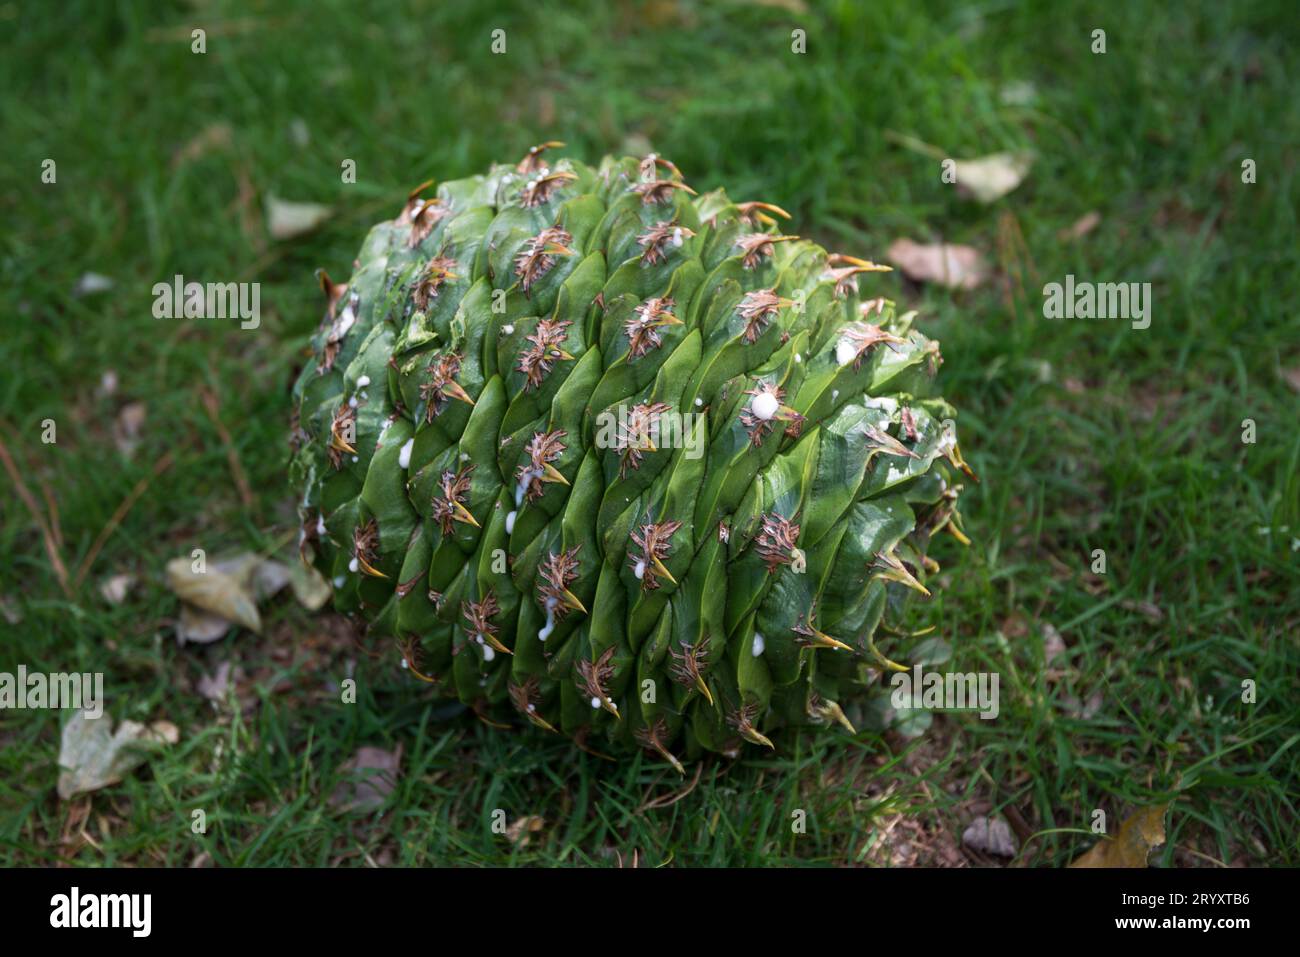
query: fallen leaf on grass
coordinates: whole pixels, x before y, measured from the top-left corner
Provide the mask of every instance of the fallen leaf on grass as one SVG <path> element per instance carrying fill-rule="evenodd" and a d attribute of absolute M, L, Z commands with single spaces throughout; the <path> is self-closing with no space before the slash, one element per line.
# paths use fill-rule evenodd
<path fill-rule="evenodd" d="M 230 661 L 220 662 L 213 674 L 200 676 L 196 690 L 205 698 L 212 701 L 220 701 L 224 699 L 231 682 L 232 672 L 232 665 Z"/>
<path fill-rule="evenodd" d="M 910 278 L 919 282 L 934 282 L 951 288 L 968 289 L 976 288 L 987 278 L 988 270 L 980 253 L 970 246 L 942 244 L 919 244 L 909 239 L 900 239 L 892 243 L 886 254 L 886 258 L 901 269 Z"/>
<path fill-rule="evenodd" d="M 241 625 L 259 634 L 262 626 L 258 606 L 289 586 L 303 605 L 315 612 L 327 602 L 332 592 L 328 584 L 314 569 L 304 566 L 296 557 L 287 563 L 248 552 L 208 561 L 203 572 L 195 572 L 190 558 L 175 558 L 167 564 L 167 583 L 183 602 L 176 635 L 180 644 L 214 642 L 225 636 L 232 625 Z"/>
<path fill-rule="evenodd" d="M 195 161 L 213 150 L 228 147 L 231 143 L 233 138 L 231 125 L 224 122 L 216 122 L 207 126 L 174 153 L 171 163 L 173 168 Z"/>
<path fill-rule="evenodd" d="M 299 147 L 306 147 L 310 144 L 311 138 L 310 129 L 306 121 L 299 117 L 295 117 L 291 122 L 289 128 L 290 139 Z"/>
<path fill-rule="evenodd" d="M 1164 820 L 1170 804 L 1166 803 L 1138 810 L 1122 823 L 1118 833 L 1114 838 L 1104 838 L 1085 853 L 1071 863 L 1070 867 L 1088 868 L 1103 867 L 1146 868 L 1151 848 L 1166 842 Z"/>
<path fill-rule="evenodd" d="M 147 413 L 147 406 L 141 402 L 131 402 L 122 407 L 115 420 L 113 428 L 114 444 L 125 457 L 130 457 L 138 445 L 141 432 Z"/>
<path fill-rule="evenodd" d="M 1025 107 L 1034 105 L 1038 98 L 1038 93 L 1035 85 L 1028 81 L 1013 81 L 1004 85 L 999 92 L 999 98 L 1002 103 L 1011 106 Z"/>
<path fill-rule="evenodd" d="M 1101 692 L 1095 692 L 1084 702 L 1072 695 L 1064 695 L 1061 700 L 1061 709 L 1070 716 L 1084 721 L 1090 720 L 1101 710 L 1104 700 Z"/>
<path fill-rule="evenodd" d="M 545 822 L 541 816 L 530 815 L 518 819 L 507 827 L 505 835 L 511 843 L 521 848 L 527 846 L 531 839 L 531 835 L 543 829 Z"/>
<path fill-rule="evenodd" d="M 990 204 L 1018 187 L 1027 175 L 1033 163 L 1033 154 L 1025 152 L 1001 152 L 969 160 L 955 160 L 955 181 L 959 192 L 983 204 Z"/>
<path fill-rule="evenodd" d="M 212 643 L 224 637 L 233 626 L 231 622 L 220 616 L 200 610 L 183 602 L 177 628 L 177 642 L 182 646 L 188 643 L 203 644 Z"/>
<path fill-rule="evenodd" d="M 1087 213 L 1070 226 L 1062 229 L 1057 233 L 1058 239 L 1063 241 L 1081 238 L 1091 232 L 1101 221 L 1101 215 L 1095 210 Z"/>
<path fill-rule="evenodd" d="M 315 568 L 299 561 L 289 563 L 289 583 L 296 599 L 302 606 L 313 612 L 320 610 L 330 599 L 333 593 L 331 585 Z"/>
<path fill-rule="evenodd" d="M 978 817 L 963 832 L 962 843 L 973 850 L 983 853 L 1001 857 L 1013 858 L 1018 850 L 1009 825 L 1002 817 Z"/>
<path fill-rule="evenodd" d="M 275 595 L 290 583 L 291 579 L 290 567 L 278 561 L 272 560 L 260 560 L 253 556 L 256 563 L 251 574 L 252 589 L 254 597 L 259 603 Z M 217 562 L 219 569 L 222 563 Z"/>
<path fill-rule="evenodd" d="M 239 565 L 232 574 L 218 568 L 216 563 L 209 563 L 203 572 L 195 572 L 190 558 L 177 558 L 167 562 L 166 575 L 169 586 L 182 600 L 200 610 L 248 628 L 258 634 L 261 630 L 261 619 L 250 589 L 251 565 Z"/>
<path fill-rule="evenodd" d="M 129 720 L 122 721 L 114 734 L 111 715 L 106 712 L 99 718 L 88 718 L 83 711 L 76 711 L 63 729 L 59 760 L 60 772 L 57 788 L 59 796 L 64 800 L 120 782 L 124 776 L 149 758 L 151 750 L 165 744 L 175 744 L 179 739 L 179 729 L 169 721 L 157 721 L 148 726 Z"/>
<path fill-rule="evenodd" d="M 275 240 L 287 240 L 312 231 L 332 216 L 332 210 L 329 206 L 313 203 L 301 203 L 282 200 L 272 195 L 268 195 L 265 202 L 265 212 L 268 231 Z"/>
<path fill-rule="evenodd" d="M 102 373 L 100 384 L 96 391 L 96 398 L 110 398 L 116 393 L 119 383 L 118 376 L 115 370 L 109 369 Z"/>
<path fill-rule="evenodd" d="M 112 605 L 118 605 L 122 603 L 136 583 L 136 576 L 124 573 L 111 576 L 100 583 L 100 592 L 105 601 Z"/>
<path fill-rule="evenodd" d="M 1135 611 L 1147 618 L 1150 622 L 1157 623 L 1164 620 L 1164 613 L 1160 607 L 1151 602 L 1127 599 L 1120 602 L 1120 606 L 1127 610 Z"/>
<path fill-rule="evenodd" d="M 72 290 L 72 295 L 77 298 L 81 298 L 87 296 L 108 291 L 114 287 L 115 283 L 112 278 L 93 272 L 86 272 L 78 280 Z"/>
<path fill-rule="evenodd" d="M 1281 374 L 1285 382 L 1296 392 L 1300 392 L 1300 366 L 1281 370 Z"/>
<path fill-rule="evenodd" d="M 349 811 L 370 811 L 382 806 L 395 785 L 400 766 L 401 747 L 395 753 L 364 745 L 351 759 L 338 768 L 345 779 L 336 787 L 329 800 L 330 805 Z"/>
<path fill-rule="evenodd" d="M 1066 646 L 1059 632 L 1053 624 L 1043 622 L 1041 630 L 1043 639 L 1044 661 L 1050 665 L 1057 658 L 1064 655 L 1066 651 Z"/>

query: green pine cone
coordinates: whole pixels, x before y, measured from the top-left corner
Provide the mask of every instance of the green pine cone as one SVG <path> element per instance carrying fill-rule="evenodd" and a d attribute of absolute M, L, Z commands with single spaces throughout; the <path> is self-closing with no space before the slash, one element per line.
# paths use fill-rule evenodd
<path fill-rule="evenodd" d="M 492 724 L 529 723 L 598 751 L 643 747 L 682 769 L 675 753 L 738 752 L 742 739 L 769 747 L 772 729 L 790 723 L 850 724 L 841 703 L 882 671 L 903 668 L 880 653 L 873 637 L 885 619 L 900 628 L 909 592 L 926 593 L 927 541 L 944 527 L 961 539 L 957 473 L 969 473 L 954 439 L 951 407 L 931 392 L 940 352 L 883 298 L 860 299 L 858 282 L 880 267 L 777 232 L 774 205 L 733 202 L 720 190 L 697 197 L 673 164 L 659 157 L 606 159 L 597 170 L 567 158 L 549 162 L 544 143 L 518 163 L 441 185 L 431 200 L 414 190 L 398 217 L 370 230 L 346 285 L 321 277 L 329 305 L 295 389 L 293 481 L 302 491 L 302 552 L 332 581 L 338 609 L 365 618 L 373 635 L 395 637 L 408 671 L 456 696 Z"/>

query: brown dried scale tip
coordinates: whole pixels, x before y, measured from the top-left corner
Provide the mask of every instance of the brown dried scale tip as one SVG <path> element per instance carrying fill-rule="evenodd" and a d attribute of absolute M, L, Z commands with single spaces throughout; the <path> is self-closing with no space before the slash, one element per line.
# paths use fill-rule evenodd
<path fill-rule="evenodd" d="M 754 397 L 740 412 L 739 417 L 753 444 L 758 447 L 772 431 L 776 421 L 786 422 L 783 434 L 792 438 L 800 436 L 805 419 L 803 415 L 783 404 L 784 390 L 780 387 L 760 379 L 755 388 L 746 390 L 744 394 Z"/>
<path fill-rule="evenodd" d="M 563 171 L 550 171 L 543 167 L 533 178 L 527 181 L 520 191 L 521 204 L 526 208 L 532 208 L 549 202 L 554 192 L 565 184 L 576 180 L 577 176 L 573 172 Z"/>
<path fill-rule="evenodd" d="M 635 729 L 633 733 L 634 739 L 645 749 L 655 753 L 671 764 L 679 774 L 684 775 L 685 769 L 679 760 L 669 751 L 664 743 L 670 736 L 668 726 L 662 717 L 657 717 L 647 725 Z"/>
<path fill-rule="evenodd" d="M 379 531 L 376 519 L 372 518 L 354 529 L 353 540 L 355 562 L 357 567 L 366 574 L 373 577 L 384 578 L 389 577 L 374 567 L 377 556 L 377 551 L 379 544 Z"/>
<path fill-rule="evenodd" d="M 612 646 L 605 650 L 595 661 L 580 659 L 576 662 L 577 678 L 576 684 L 591 700 L 593 708 L 600 707 L 612 714 L 617 718 L 622 718 L 611 698 L 607 686 L 614 674 L 614 667 L 611 662 L 616 648 Z"/>
<path fill-rule="evenodd" d="M 775 746 L 769 739 L 757 731 L 753 723 L 759 712 L 759 705 L 755 702 L 749 702 L 740 707 L 729 712 L 726 719 L 728 724 L 733 728 L 743 737 L 750 742 L 763 745 L 774 750 Z"/>
<path fill-rule="evenodd" d="M 640 580 L 643 593 L 660 588 L 659 580 L 661 576 L 676 586 L 676 580 L 670 573 L 662 561 L 670 555 L 672 536 L 683 526 L 681 521 L 672 520 L 660 522 L 646 522 L 639 532 L 633 531 L 630 538 L 642 551 L 641 557 L 629 554 L 628 559 L 634 574 Z"/>
<path fill-rule="evenodd" d="M 638 237 L 637 243 L 644 248 L 640 261 L 645 265 L 655 265 L 665 259 L 667 246 L 681 247 L 685 239 L 695 237 L 694 231 L 678 225 L 675 219 L 658 222 L 645 233 Z"/>
<path fill-rule="evenodd" d="M 691 195 L 696 195 L 696 191 L 684 183 L 673 180 L 656 179 L 651 181 L 638 183 L 630 188 L 641 196 L 643 205 L 662 204 L 670 201 L 674 190 L 680 189 Z"/>
<path fill-rule="evenodd" d="M 761 530 L 756 538 L 755 545 L 758 556 L 763 560 L 769 573 L 774 573 L 779 566 L 792 564 L 797 550 L 796 544 L 801 526 L 776 513 L 764 513 L 761 519 Z"/>
<path fill-rule="evenodd" d="M 470 477 L 475 468 L 475 464 L 470 464 L 455 472 L 446 469 L 441 475 L 440 486 L 441 496 L 435 494 L 432 501 L 431 517 L 437 521 L 444 536 L 452 534 L 456 522 L 468 524 L 476 528 L 480 527 L 464 503 L 470 487 Z"/>
<path fill-rule="evenodd" d="M 295 406 L 291 411 L 290 415 L 288 444 L 292 453 L 297 453 L 310 438 L 309 434 L 302 428 L 299 409 Z"/>
<path fill-rule="evenodd" d="M 746 294 L 736 309 L 736 313 L 745 321 L 745 327 L 742 334 L 747 342 L 752 343 L 758 339 L 781 308 L 791 306 L 792 300 L 778 296 L 772 288 L 752 291 Z"/>
<path fill-rule="evenodd" d="M 874 315 L 882 315 L 886 306 L 890 305 L 890 300 L 884 297 L 878 297 L 862 302 L 859 306 L 859 313 L 864 319 Z"/>
<path fill-rule="evenodd" d="M 797 636 L 796 640 L 801 644 L 810 647 L 844 650 L 853 651 L 850 646 L 820 631 L 814 624 L 816 612 L 815 605 L 805 617 L 801 615 L 797 623 L 791 629 Z"/>
<path fill-rule="evenodd" d="M 323 268 L 318 270 L 317 275 L 321 287 L 327 298 L 327 307 L 323 321 L 332 322 L 335 317 L 336 305 L 347 291 L 348 283 L 334 283 Z"/>
<path fill-rule="evenodd" d="M 530 391 L 539 387 L 558 361 L 571 361 L 575 358 L 562 348 L 572 321 L 547 318 L 539 322 L 534 332 L 524 338 L 531 346 L 520 354 L 517 370 L 526 375 L 525 391 Z"/>
<path fill-rule="evenodd" d="M 919 581 L 905 563 L 894 554 L 893 547 L 889 549 L 878 552 L 871 567 L 876 570 L 872 578 L 899 583 L 928 597 L 931 593 Z"/>
<path fill-rule="evenodd" d="M 417 640 L 411 636 L 400 636 L 397 641 L 401 657 L 401 667 L 423 682 L 434 684 L 439 683 L 440 679 L 438 675 L 427 675 L 421 672 L 419 665 L 420 659 L 420 650 Z"/>
<path fill-rule="evenodd" d="M 899 457 L 920 458 L 916 454 L 887 432 L 868 423 L 863 423 L 862 432 L 867 439 L 872 451 L 866 462 L 870 463 L 876 453 L 883 453 Z"/>
<path fill-rule="evenodd" d="M 525 242 L 515 259 L 515 274 L 518 279 L 523 292 L 527 297 L 533 284 L 547 273 L 555 265 L 557 256 L 575 255 L 575 251 L 569 248 L 568 244 L 572 242 L 572 235 L 558 224 L 542 230 L 535 236 Z"/>
<path fill-rule="evenodd" d="M 544 483 L 553 482 L 568 485 L 567 479 L 551 464 L 560 457 L 567 447 L 561 440 L 568 434 L 564 429 L 550 432 L 535 432 L 525 447 L 525 451 L 529 458 L 528 464 L 519 467 L 516 473 L 516 479 L 519 486 L 526 489 L 529 501 L 534 501 L 542 496 L 545 490 Z"/>
<path fill-rule="evenodd" d="M 330 463 L 336 470 L 342 467 L 344 455 L 357 455 L 354 447 L 356 426 L 356 407 L 346 402 L 337 408 L 332 420 L 327 452 Z"/>
<path fill-rule="evenodd" d="M 576 581 L 579 567 L 578 555 L 581 545 L 555 553 L 549 553 L 539 567 L 538 602 L 555 622 L 561 620 L 571 611 L 579 611 L 584 614 L 589 614 L 580 600 L 568 588 Z"/>
<path fill-rule="evenodd" d="M 329 313 L 333 316 L 326 338 L 321 358 L 318 364 L 318 372 L 324 373 L 332 369 L 343 340 L 357 321 L 357 314 L 360 308 L 360 297 L 354 292 L 347 299 L 345 306 L 337 315 L 333 315 L 334 303 Z"/>
<path fill-rule="evenodd" d="M 431 422 L 444 408 L 448 399 L 453 398 L 473 406 L 473 400 L 463 388 L 455 380 L 455 376 L 459 373 L 462 360 L 461 355 L 454 351 L 447 351 L 436 356 L 425 369 L 430 379 L 420 385 L 419 393 L 426 406 L 425 413 L 425 422 Z"/>
<path fill-rule="evenodd" d="M 472 639 L 485 647 L 484 654 L 485 660 L 491 660 L 494 656 L 489 649 L 506 654 L 514 653 L 502 644 L 497 637 L 498 627 L 491 619 L 501 611 L 493 590 L 488 589 L 480 602 L 462 600 L 461 607 L 462 616 L 465 621 L 465 629 Z"/>
<path fill-rule="evenodd" d="M 834 280 L 835 284 L 834 292 L 836 297 L 843 298 L 850 292 L 857 294 L 858 290 L 857 276 L 862 273 L 871 272 L 885 272 L 892 271 L 891 267 L 840 254 L 832 254 L 827 257 L 828 267 L 822 277 Z"/>
<path fill-rule="evenodd" d="M 427 580 L 427 572 L 417 571 L 411 578 L 404 582 L 399 582 L 395 588 L 395 593 L 399 599 L 404 599 L 415 590 L 421 582 Z"/>
<path fill-rule="evenodd" d="M 510 680 L 506 686 L 513 706 L 532 723 L 537 726 L 554 733 L 556 729 L 540 715 L 539 710 L 542 700 L 539 679 L 535 676 L 529 676 L 519 683 Z"/>
<path fill-rule="evenodd" d="M 858 322 L 849 325 L 842 331 L 836 345 L 836 362 L 842 366 L 852 362 L 855 370 L 859 369 L 863 360 L 870 349 L 880 343 L 887 343 L 895 352 L 899 351 L 899 347 L 907 341 L 885 331 L 882 327 L 864 322 Z"/>
<path fill-rule="evenodd" d="M 410 191 L 403 206 L 396 220 L 396 225 L 407 226 L 413 222 L 414 218 L 427 202 L 421 195 L 434 184 L 434 180 L 430 179 L 423 182 Z"/>
<path fill-rule="evenodd" d="M 681 171 L 675 164 L 655 153 L 650 153 L 641 160 L 638 167 L 638 173 L 641 181 L 648 182 L 656 180 L 659 175 L 658 170 L 663 169 L 668 171 L 671 175 L 681 177 Z"/>
<path fill-rule="evenodd" d="M 902 406 L 900 410 L 900 421 L 905 437 L 910 441 L 915 441 L 918 437 L 918 431 L 914 416 L 909 406 Z"/>
<path fill-rule="evenodd" d="M 709 667 L 709 648 L 706 636 L 694 643 L 682 643 L 680 648 L 670 645 L 669 650 L 673 661 L 670 667 L 670 675 L 680 684 L 699 691 L 712 707 L 714 700 L 703 673 Z"/>
<path fill-rule="evenodd" d="M 426 309 L 431 301 L 437 297 L 440 288 L 445 282 L 458 278 L 457 274 L 453 271 L 457 266 L 456 260 L 448 257 L 439 256 L 430 260 L 426 265 L 414 290 L 413 298 L 416 308 L 422 311 Z"/>
<path fill-rule="evenodd" d="M 741 236 L 734 244 L 743 254 L 742 264 L 745 269 L 752 270 L 758 266 L 763 259 L 770 258 L 774 253 L 774 244 L 780 242 L 795 241 L 800 237 L 759 232 Z"/>
<path fill-rule="evenodd" d="M 428 200 L 416 199 L 408 206 L 410 217 L 410 233 L 407 240 L 407 246 L 412 249 L 429 236 L 440 221 L 450 213 L 450 208 L 439 199 Z"/>
<path fill-rule="evenodd" d="M 815 722 L 828 724 L 834 722 L 839 724 L 852 734 L 857 734 L 856 729 L 850 721 L 838 703 L 832 700 L 822 698 L 815 690 L 810 694 L 806 708 L 807 713 Z"/>
<path fill-rule="evenodd" d="M 624 479 L 629 471 L 639 469 L 644 453 L 658 451 L 653 440 L 658 433 L 658 417 L 672 408 L 665 402 L 640 403 L 632 407 L 620 423 L 614 444 L 615 450 L 621 455 L 619 475 Z"/>
<path fill-rule="evenodd" d="M 674 315 L 675 302 L 672 297 L 655 297 L 647 300 L 633 309 L 633 315 L 624 322 L 624 330 L 629 340 L 628 358 L 629 362 L 662 345 L 661 327 L 669 325 L 683 325 L 682 321 Z"/>
<path fill-rule="evenodd" d="M 775 220 L 767 214 L 773 213 L 787 220 L 791 218 L 790 214 L 780 207 L 770 203 L 755 201 L 751 201 L 736 204 L 739 221 L 751 228 L 757 229 L 762 226 L 775 224 Z"/>
<path fill-rule="evenodd" d="M 306 511 L 300 528 L 299 543 L 299 549 L 300 559 L 305 563 L 309 564 L 307 553 L 309 545 L 326 537 L 326 531 L 323 517 L 319 509 L 311 509 Z"/>
<path fill-rule="evenodd" d="M 548 149 L 563 148 L 565 144 L 559 141 L 548 141 L 532 147 L 516 166 L 516 170 L 522 174 L 531 174 L 543 168 L 546 164 L 541 155 Z"/>

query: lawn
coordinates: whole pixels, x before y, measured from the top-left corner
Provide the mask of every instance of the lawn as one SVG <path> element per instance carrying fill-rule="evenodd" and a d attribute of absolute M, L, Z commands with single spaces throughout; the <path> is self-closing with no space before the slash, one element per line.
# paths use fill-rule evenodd
<path fill-rule="evenodd" d="M 1300 865 L 1295 825 L 1300 787 L 1300 275 L 1296 21 L 1292 4 L 803 2 L 405 3 L 48 3 L 1 2 L 3 289 L 0 347 L 0 671 L 103 671 L 113 718 L 175 723 L 180 739 L 119 784 L 67 802 L 57 796 L 60 712 L 0 711 L 0 863 L 39 865 L 873 865 L 1009 863 L 962 848 L 971 819 L 993 813 L 1010 823 L 1020 866 L 1062 866 L 1091 845 L 1097 809 L 1115 826 L 1136 809 L 1172 802 L 1158 866 Z M 647 756 L 612 764 L 537 732 L 505 734 L 436 699 L 399 669 L 396 649 L 364 642 L 343 619 L 278 597 L 267 605 L 262 635 L 236 629 L 215 644 L 177 646 L 178 605 L 162 571 L 178 555 L 279 550 L 298 528 L 286 473 L 290 383 L 324 305 L 313 270 L 344 276 L 370 223 L 394 216 L 415 183 L 466 176 L 553 138 L 590 162 L 607 152 L 661 152 L 699 189 L 774 202 L 794 214 L 790 229 L 840 251 L 880 260 L 896 238 L 968 244 L 986 255 L 994 275 L 974 291 L 913 282 L 897 272 L 869 279 L 943 345 L 942 392 L 959 409 L 963 451 L 982 480 L 963 497 L 968 548 L 945 536 L 934 553 L 944 572 L 920 618 L 954 647 L 953 668 L 1001 675 L 998 719 L 938 714 L 927 732 L 789 733 L 774 753 L 697 762 L 685 779 Z M 152 286 L 178 274 L 203 281 L 260 283 L 261 325 L 154 318 Z M 1151 283 L 1151 322 L 1045 318 L 1043 286 L 1066 279 Z M 960 196 L 918 141 L 960 159 L 1030 149 L 1035 163 L 1019 188 L 988 206 Z M 329 800 L 361 746 L 401 752 L 401 774 L 382 808 L 355 815 Z M 276 241 L 265 227 L 271 197 L 330 205 L 333 215 L 310 234 Z M 212 702 L 198 686 L 225 661 L 239 670 L 230 695 Z M 119 604 L 101 595 L 104 580 L 125 573 L 138 581 Z M 355 676 L 357 703 L 340 704 L 338 684 Z M 807 53 L 791 52 L 793 29 L 806 30 Z"/>

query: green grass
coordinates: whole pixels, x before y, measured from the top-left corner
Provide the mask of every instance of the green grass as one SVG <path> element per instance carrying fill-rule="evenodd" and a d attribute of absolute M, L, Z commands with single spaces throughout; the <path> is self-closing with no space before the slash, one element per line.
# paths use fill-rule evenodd
<path fill-rule="evenodd" d="M 971 815 L 997 809 L 1032 832 L 1020 862 L 1059 866 L 1087 847 L 1094 808 L 1116 822 L 1137 806 L 1174 800 L 1160 865 L 1297 864 L 1300 576 L 1300 398 L 1281 373 L 1300 368 L 1296 25 L 1291 4 L 1023 3 L 817 3 L 807 13 L 749 3 L 623 2 L 580 13 L 571 4 L 379 4 L 366 21 L 353 3 L 32 3 L 0 3 L 4 127 L 0 436 L 38 500 L 57 502 L 63 559 L 74 573 L 133 486 L 151 479 L 69 598 L 59 587 L 31 513 L 8 486 L 0 498 L 0 587 L 22 622 L 0 621 L 0 669 L 104 671 L 113 716 L 176 722 L 181 743 L 118 785 L 84 802 L 56 798 L 59 714 L 0 712 L 0 862 L 187 865 L 203 852 L 216 865 L 473 863 L 742 865 L 952 862 Z M 164 561 L 194 549 L 270 548 L 294 528 L 285 470 L 289 377 L 322 308 L 312 269 L 344 275 L 368 223 L 393 214 L 415 182 L 463 176 L 553 137 L 587 158 L 648 142 L 679 164 L 694 187 L 775 202 L 795 213 L 793 229 L 846 252 L 880 258 L 895 237 L 972 243 L 999 267 L 998 280 L 971 294 L 880 278 L 880 291 L 921 309 L 923 331 L 943 341 L 943 393 L 960 409 L 964 451 L 984 481 L 962 500 L 973 546 L 940 545 L 943 585 L 925 613 L 956 649 L 955 668 L 1000 673 L 1003 709 L 997 721 L 943 717 L 918 741 L 870 733 L 785 736 L 776 755 L 702 762 L 696 781 L 643 758 L 615 766 L 534 733 L 506 735 L 434 703 L 399 673 L 392 649 L 357 647 L 335 619 L 274 603 L 264 637 L 243 634 L 203 648 L 175 646 Z M 1038 159 L 1025 185 L 991 208 L 958 199 L 932 159 L 898 147 L 886 131 L 915 136 L 959 158 L 1032 147 Z M 177 273 L 205 281 L 260 281 L 262 327 L 152 319 L 152 285 Z M 1042 318 L 1042 283 L 1078 279 L 1153 283 L 1153 325 Z M 328 805 L 342 763 L 363 745 L 403 749 L 403 775 L 382 812 L 351 818 Z M 286 244 L 267 240 L 257 206 L 265 194 L 335 204 L 337 214 L 315 235 Z M 198 676 L 228 658 L 245 669 L 247 708 L 215 707 L 193 691 Z M 242 502 L 223 443 L 198 395 L 211 388 L 255 501 Z M 139 445 L 128 458 L 114 446 L 113 421 L 127 401 L 148 407 Z M 546 821 L 525 847 L 492 832 L 493 810 Z M 118 571 L 144 579 L 122 606 L 106 605 L 95 584 Z M 113 277 L 112 292 L 76 299 L 70 290 L 86 270 Z M 218 123 L 231 140 L 181 160 L 177 151 Z M 360 692 L 354 707 L 330 691 L 354 659 Z M 1073 242 L 1057 233 L 1093 209 L 1101 225 Z M 1067 652 L 1047 666 L 1043 645 L 1054 627 Z M 792 28 L 808 30 L 808 55 L 790 53 Z M 207 54 L 189 52 L 193 27 L 207 28 Z M 489 53 L 495 27 L 507 29 L 508 53 Z M 111 399 L 96 394 L 107 369 L 120 379 Z M 357 161 L 357 184 L 339 182 L 342 159 Z M 57 160 L 57 185 L 40 183 L 43 159 Z M 192 809 L 207 811 L 207 834 L 190 833 Z M 1028 82 L 1030 102 L 1006 102 L 1005 91 Z M 1096 27 L 1107 30 L 1107 53 L 1089 52 Z M 1240 182 L 1245 157 L 1256 160 L 1258 183 Z M 1257 703 L 1240 701 L 1242 680 L 1257 682 Z M 44 419 L 57 422 L 57 443 L 40 442 Z M 792 834 L 791 813 L 807 811 L 807 833 Z M 1106 575 L 1088 568 L 1096 548 L 1106 550 Z M 1241 442 L 1244 418 L 1256 421 L 1257 442 Z"/>

